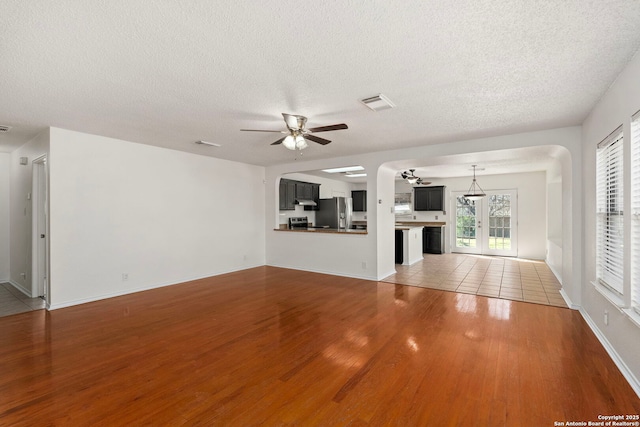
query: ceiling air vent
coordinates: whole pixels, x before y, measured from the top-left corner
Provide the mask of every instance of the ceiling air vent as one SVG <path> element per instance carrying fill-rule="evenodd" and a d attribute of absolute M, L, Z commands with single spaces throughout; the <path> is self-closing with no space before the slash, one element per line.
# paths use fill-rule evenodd
<path fill-rule="evenodd" d="M 11 127 L 7 126 L 0 125 L 0 133 L 5 133 L 10 131 Z"/>
<path fill-rule="evenodd" d="M 382 94 L 380 94 L 375 96 L 367 98 L 360 100 L 365 106 L 374 111 L 378 111 L 395 107 L 395 105 L 387 98 Z"/>

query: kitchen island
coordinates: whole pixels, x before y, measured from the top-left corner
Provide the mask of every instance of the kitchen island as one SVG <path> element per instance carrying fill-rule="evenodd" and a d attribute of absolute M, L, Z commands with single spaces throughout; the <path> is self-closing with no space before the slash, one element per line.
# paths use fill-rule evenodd
<path fill-rule="evenodd" d="M 423 245 L 422 237 L 423 227 L 419 226 L 396 225 L 395 229 L 396 235 L 396 263 L 404 265 L 411 265 L 423 259 L 423 253 L 422 249 Z"/>

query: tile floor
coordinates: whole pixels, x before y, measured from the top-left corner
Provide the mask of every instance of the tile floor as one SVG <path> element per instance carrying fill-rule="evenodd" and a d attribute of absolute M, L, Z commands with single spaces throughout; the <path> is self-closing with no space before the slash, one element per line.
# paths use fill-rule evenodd
<path fill-rule="evenodd" d="M 561 285 L 544 261 L 460 254 L 444 254 L 440 255 L 424 254 L 424 260 L 411 266 L 396 265 L 396 273 L 384 279 L 384 282 L 431 288 L 470 294 L 563 307 L 568 307 L 560 294 Z"/>
<path fill-rule="evenodd" d="M 44 309 L 45 305 L 45 301 L 41 298 L 31 298 L 27 296 L 10 284 L 8 283 L 0 283 L 0 317 L 20 313 L 36 310 Z"/>

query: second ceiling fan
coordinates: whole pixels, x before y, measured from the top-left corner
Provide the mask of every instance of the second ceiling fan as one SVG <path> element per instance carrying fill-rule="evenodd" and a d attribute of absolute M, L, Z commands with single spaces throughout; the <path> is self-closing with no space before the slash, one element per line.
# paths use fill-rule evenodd
<path fill-rule="evenodd" d="M 274 132 L 288 134 L 270 145 L 277 145 L 282 144 L 287 148 L 291 150 L 302 150 L 308 146 L 307 139 L 322 145 L 328 144 L 332 141 L 313 135 L 313 133 L 325 132 L 330 131 L 348 129 L 348 127 L 345 123 L 311 128 L 305 128 L 307 119 L 305 116 L 282 113 L 285 122 L 288 130 L 284 131 L 270 130 L 246 129 L 241 129 L 241 131 L 268 132 Z"/>
<path fill-rule="evenodd" d="M 406 180 L 409 184 L 414 185 L 412 184 L 423 185 L 428 185 L 432 182 L 428 182 L 422 178 L 418 177 L 414 175 L 415 169 L 409 169 L 409 172 L 405 171 L 401 173 L 401 177 Z"/>

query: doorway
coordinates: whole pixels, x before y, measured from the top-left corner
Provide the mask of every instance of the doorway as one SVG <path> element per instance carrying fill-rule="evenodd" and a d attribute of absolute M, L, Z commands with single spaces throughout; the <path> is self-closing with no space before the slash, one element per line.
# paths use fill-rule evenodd
<path fill-rule="evenodd" d="M 48 218 L 48 197 L 47 158 L 45 154 L 33 161 L 32 200 L 32 285 L 31 293 L 33 297 L 41 297 L 49 305 L 49 241 Z"/>
<path fill-rule="evenodd" d="M 498 191 L 486 191 L 486 197 L 479 200 L 472 201 L 463 196 L 463 192 L 452 192 L 453 211 L 455 215 L 455 226 L 453 230 L 454 236 L 452 247 L 452 252 L 464 253 L 480 255 L 517 256 L 517 190 L 502 190 Z"/>

